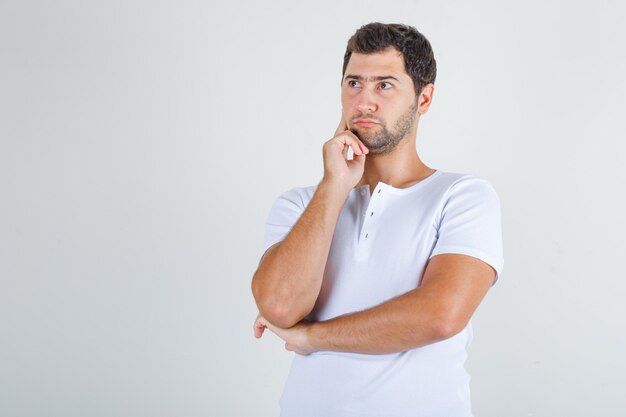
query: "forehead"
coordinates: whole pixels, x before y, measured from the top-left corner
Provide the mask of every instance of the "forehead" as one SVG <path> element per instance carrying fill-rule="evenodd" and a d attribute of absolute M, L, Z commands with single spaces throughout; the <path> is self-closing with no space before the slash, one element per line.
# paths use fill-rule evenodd
<path fill-rule="evenodd" d="M 385 75 L 392 75 L 398 78 L 403 77 L 410 78 L 405 69 L 404 60 L 402 54 L 393 47 L 390 47 L 382 51 L 369 54 L 353 53 L 346 68 L 345 75 L 352 74 L 365 77 Z"/>

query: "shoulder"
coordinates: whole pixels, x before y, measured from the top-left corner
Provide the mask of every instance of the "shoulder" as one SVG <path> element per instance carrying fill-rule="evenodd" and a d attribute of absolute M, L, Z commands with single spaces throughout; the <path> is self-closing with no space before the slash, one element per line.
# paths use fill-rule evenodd
<path fill-rule="evenodd" d="M 502 269 L 502 242 L 501 209 L 499 199 L 493 186 L 488 180 L 477 176 L 465 174 L 447 174 L 445 182 L 441 186 L 445 188 L 435 220 L 435 227 L 437 231 L 437 241 L 436 246 L 431 256 L 446 253 L 451 253 L 467 255 L 480 259 L 493 267 L 497 271 L 496 280 Z"/>
<path fill-rule="evenodd" d="M 287 211 L 298 212 L 302 212 L 310 202 L 317 188 L 317 185 L 313 186 L 301 187 L 295 187 L 288 190 L 279 195 L 275 200 L 270 213 Z"/>
<path fill-rule="evenodd" d="M 288 190 L 284 192 L 279 196 L 277 200 L 296 205 L 303 208 L 306 207 L 312 198 L 317 188 L 317 184 L 312 186 L 302 187 L 295 187 Z"/>
<path fill-rule="evenodd" d="M 481 177 L 470 174 L 453 173 L 445 172 L 441 172 L 439 176 L 435 180 L 436 186 L 446 199 L 463 197 L 474 198 L 478 197 L 487 198 L 493 198 L 498 199 L 495 189 L 489 180 Z"/>

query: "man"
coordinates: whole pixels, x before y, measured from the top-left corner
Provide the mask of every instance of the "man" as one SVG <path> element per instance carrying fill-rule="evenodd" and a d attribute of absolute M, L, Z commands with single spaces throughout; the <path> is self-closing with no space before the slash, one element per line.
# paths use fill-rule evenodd
<path fill-rule="evenodd" d="M 265 251 L 251 285 L 260 312 L 253 329 L 258 339 L 267 328 L 284 340 L 286 349 L 296 353 L 281 401 L 281 415 L 286 417 L 399 416 L 470 417 L 469 377 L 464 369 L 466 348 L 471 339 L 470 318 L 502 268 L 500 209 L 498 197 L 489 182 L 472 176 L 439 172 L 423 164 L 416 151 L 416 135 L 419 118 L 429 110 L 433 97 L 436 65 L 430 44 L 416 29 L 405 25 L 372 23 L 361 27 L 348 42 L 344 60 L 341 90 L 342 118 L 334 137 L 323 144 L 324 176 L 317 186 L 290 190 L 279 198 L 269 214 L 266 228 Z M 347 157 L 349 148 L 355 157 Z"/>

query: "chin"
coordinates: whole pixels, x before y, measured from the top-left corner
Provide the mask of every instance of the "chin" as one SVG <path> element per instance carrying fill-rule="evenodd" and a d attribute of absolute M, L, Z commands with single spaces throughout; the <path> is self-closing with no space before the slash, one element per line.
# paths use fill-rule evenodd
<path fill-rule="evenodd" d="M 372 142 L 372 139 L 376 137 L 378 132 L 366 128 L 366 131 L 361 130 L 361 128 L 357 127 L 353 127 L 349 130 L 353 133 L 364 143 L 367 145 Z"/>
<path fill-rule="evenodd" d="M 395 150 L 395 146 L 392 146 L 386 145 L 375 147 L 377 146 L 370 146 L 366 144 L 367 148 L 368 147 L 369 151 L 368 155 L 375 156 L 386 155 L 391 153 Z"/>

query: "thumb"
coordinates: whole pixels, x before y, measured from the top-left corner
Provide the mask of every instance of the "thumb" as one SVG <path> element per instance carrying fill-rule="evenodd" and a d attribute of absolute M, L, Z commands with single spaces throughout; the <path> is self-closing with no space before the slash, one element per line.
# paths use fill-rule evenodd
<path fill-rule="evenodd" d="M 263 317 L 259 314 L 259 315 L 255 321 L 254 326 L 253 324 L 254 334 L 255 338 L 261 338 L 267 325 L 267 323 Z"/>

